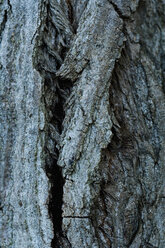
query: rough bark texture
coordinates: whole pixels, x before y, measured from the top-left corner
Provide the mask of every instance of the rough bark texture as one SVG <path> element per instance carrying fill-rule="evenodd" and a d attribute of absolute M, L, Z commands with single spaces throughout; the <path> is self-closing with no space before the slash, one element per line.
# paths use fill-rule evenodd
<path fill-rule="evenodd" d="M 164 0 L 52 0 L 0 0 L 0 168 L 0 248 L 7 248 L 111 248 L 164 248 L 165 240 L 165 192 L 164 188 L 165 166 L 165 38 L 165 24 L 164 20 L 165 6 Z"/>

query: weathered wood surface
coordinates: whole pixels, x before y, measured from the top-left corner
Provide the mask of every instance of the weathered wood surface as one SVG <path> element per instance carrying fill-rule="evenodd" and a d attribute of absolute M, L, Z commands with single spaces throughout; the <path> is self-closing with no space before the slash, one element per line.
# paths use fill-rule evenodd
<path fill-rule="evenodd" d="M 165 8 L 165 0 L 134 0 L 83 0 L 30 0 L 26 1 L 0 0 L 0 167 L 0 248 L 47 248 L 51 247 L 94 248 L 128 248 L 164 248 L 165 240 L 165 212 L 164 205 L 165 193 L 164 189 L 165 165 L 165 26 L 164 18 Z"/>

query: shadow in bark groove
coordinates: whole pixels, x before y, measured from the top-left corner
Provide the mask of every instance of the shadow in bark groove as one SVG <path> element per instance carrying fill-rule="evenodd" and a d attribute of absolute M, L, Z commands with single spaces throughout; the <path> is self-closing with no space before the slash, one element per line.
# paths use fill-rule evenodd
<path fill-rule="evenodd" d="M 53 225 L 54 233 L 54 237 L 51 243 L 51 247 L 55 248 L 64 247 L 71 247 L 65 235 L 62 231 L 62 212 L 64 179 L 62 175 L 62 169 L 57 164 L 59 153 L 59 141 L 62 130 L 62 125 L 65 115 L 64 106 L 72 88 L 72 83 L 68 80 L 64 80 L 57 77 L 56 73 L 63 61 L 69 48 L 72 33 L 69 22 L 64 22 L 67 18 L 62 10 L 60 12 L 60 6 L 49 0 L 47 4 L 43 4 L 43 12 L 41 15 L 46 17 L 42 21 L 42 23 L 37 32 L 33 60 L 33 65 L 40 74 L 43 80 L 41 104 L 45 120 L 44 135 L 45 133 L 44 141 L 45 155 L 45 171 L 51 185 L 49 196 L 48 211 Z M 61 30 L 61 23 L 70 30 L 69 34 L 65 32 L 65 28 Z"/>
<path fill-rule="evenodd" d="M 46 109 L 47 123 L 46 122 L 47 128 L 46 133 L 47 137 L 47 141 L 45 142 L 45 146 L 46 162 L 45 169 L 51 185 L 49 202 L 48 211 L 49 209 L 49 214 L 52 220 L 54 231 L 54 237 L 51 244 L 52 248 L 57 248 L 62 247 L 63 242 L 68 243 L 62 231 L 62 215 L 63 193 L 63 186 L 65 181 L 62 175 L 62 168 L 57 165 L 58 155 L 59 157 L 59 152 L 57 146 L 59 142 L 58 138 L 62 132 L 62 126 L 63 120 L 65 116 L 64 107 L 65 102 L 69 94 L 72 84 L 69 80 L 66 81 L 51 77 L 45 84 L 45 93 L 44 100 Z M 53 134 L 51 133 L 53 129 Z"/>
<path fill-rule="evenodd" d="M 57 162 L 58 161 L 54 161 L 54 163 L 52 166 L 51 170 L 49 170 L 50 175 L 49 179 L 51 183 L 50 197 L 49 208 L 49 214 L 51 217 L 53 223 L 54 231 L 54 239 L 52 240 L 52 244 L 51 244 L 53 248 L 57 247 L 58 241 L 58 235 L 62 235 L 62 206 L 63 200 L 62 202 L 63 194 L 63 186 L 64 182 L 61 171 L 61 168 L 58 167 Z"/>

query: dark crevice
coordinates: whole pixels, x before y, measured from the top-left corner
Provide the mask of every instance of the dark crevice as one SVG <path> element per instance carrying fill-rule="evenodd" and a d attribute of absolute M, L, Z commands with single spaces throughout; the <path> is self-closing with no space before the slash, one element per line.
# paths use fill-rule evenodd
<path fill-rule="evenodd" d="M 12 6 L 10 0 L 8 0 L 9 11 L 10 10 L 12 13 Z"/>
<path fill-rule="evenodd" d="M 47 169 L 47 173 L 49 173 L 49 178 L 51 185 L 50 195 L 49 206 L 49 214 L 52 220 L 54 231 L 54 238 L 52 241 L 51 245 L 53 248 L 57 247 L 58 241 L 58 237 L 62 235 L 62 216 L 63 190 L 64 180 L 63 180 L 61 168 L 57 165 L 57 161 L 55 160 L 51 167 L 52 168 Z"/>
<path fill-rule="evenodd" d="M 55 137 L 52 137 L 51 131 L 49 128 L 49 124 L 54 127 L 59 136 L 62 132 L 62 125 L 65 115 L 64 106 L 65 102 L 69 95 L 72 85 L 71 81 L 58 79 L 52 76 L 49 82 L 46 82 L 45 99 L 46 106 L 48 119 L 47 121 L 48 129 L 47 139 L 49 144 L 50 139 L 54 143 L 53 148 L 54 152 L 49 152 L 49 145 L 45 144 L 45 152 L 47 155 L 46 166 L 45 168 L 51 184 L 49 204 L 49 214 L 52 220 L 53 225 L 54 229 L 54 238 L 51 243 L 52 248 L 56 248 L 61 247 L 59 243 L 61 239 L 66 239 L 66 238 L 62 230 L 62 215 L 63 193 L 63 187 L 65 180 L 62 175 L 62 168 L 58 166 L 57 161 L 59 156 L 59 152 L 57 148 L 58 140 L 55 139 Z M 52 100 L 51 104 L 47 104 L 51 96 Z M 53 96 L 52 98 L 51 93 Z"/>
<path fill-rule="evenodd" d="M 125 20 L 129 20 L 131 18 L 129 16 L 125 15 L 123 15 L 122 11 L 121 11 L 117 5 L 118 4 L 116 4 L 112 1 L 109 0 L 110 4 L 112 4 L 112 5 L 114 9 L 117 13 L 121 19 Z"/>
<path fill-rule="evenodd" d="M 1 23 L 0 24 L 0 44 L 2 40 L 2 35 L 6 25 L 8 18 L 8 13 L 9 15 L 12 11 L 12 6 L 10 2 L 10 0 L 7 1 L 8 7 L 8 8 L 4 10 L 3 14 L 2 12 L 3 18 L 3 19 Z"/>
<path fill-rule="evenodd" d="M 70 0 L 66 0 L 68 7 L 68 13 L 69 19 L 71 24 L 73 24 L 74 19 L 73 14 L 73 8 L 72 4 Z"/>
<path fill-rule="evenodd" d="M 53 18 L 53 14 L 55 10 L 50 8 L 57 8 L 49 2 L 44 5 L 42 16 L 46 16 L 44 20 L 42 18 L 42 23 L 39 29 L 35 35 L 36 38 L 35 53 L 33 57 L 33 62 L 34 66 L 40 73 L 43 80 L 43 91 L 42 102 L 46 121 L 45 130 L 45 170 L 50 182 L 51 186 L 49 194 L 48 212 L 53 224 L 54 233 L 54 237 L 51 243 L 51 248 L 67 247 L 71 247 L 65 234 L 62 229 L 62 215 L 63 193 L 63 188 L 65 181 L 62 174 L 62 168 L 57 165 L 59 154 L 59 139 L 63 129 L 62 125 L 65 115 L 64 105 L 70 94 L 73 84 L 70 80 L 61 79 L 56 76 L 56 72 L 60 67 L 64 59 L 69 48 L 71 34 L 66 34 L 55 25 Z"/>
<path fill-rule="evenodd" d="M 162 75 L 162 86 L 163 92 L 165 95 L 165 55 L 162 51 L 161 57 L 161 61 Z M 163 49 L 162 50 L 163 52 Z"/>
<path fill-rule="evenodd" d="M 1 24 L 0 25 L 0 44 L 2 40 L 2 35 L 6 25 L 7 21 L 7 10 L 5 10 L 3 16 L 3 20 Z"/>

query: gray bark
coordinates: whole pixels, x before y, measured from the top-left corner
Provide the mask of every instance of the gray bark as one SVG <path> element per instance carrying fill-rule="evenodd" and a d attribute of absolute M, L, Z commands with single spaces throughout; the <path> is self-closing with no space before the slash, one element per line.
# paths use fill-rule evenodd
<path fill-rule="evenodd" d="M 165 192 L 164 188 L 165 166 L 165 54 L 165 24 L 164 20 L 165 6 L 164 0 L 110 0 L 27 0 L 0 0 L 0 167 L 0 248 L 68 248 L 104 248 L 164 248 L 165 240 L 165 210 L 164 206 Z"/>

